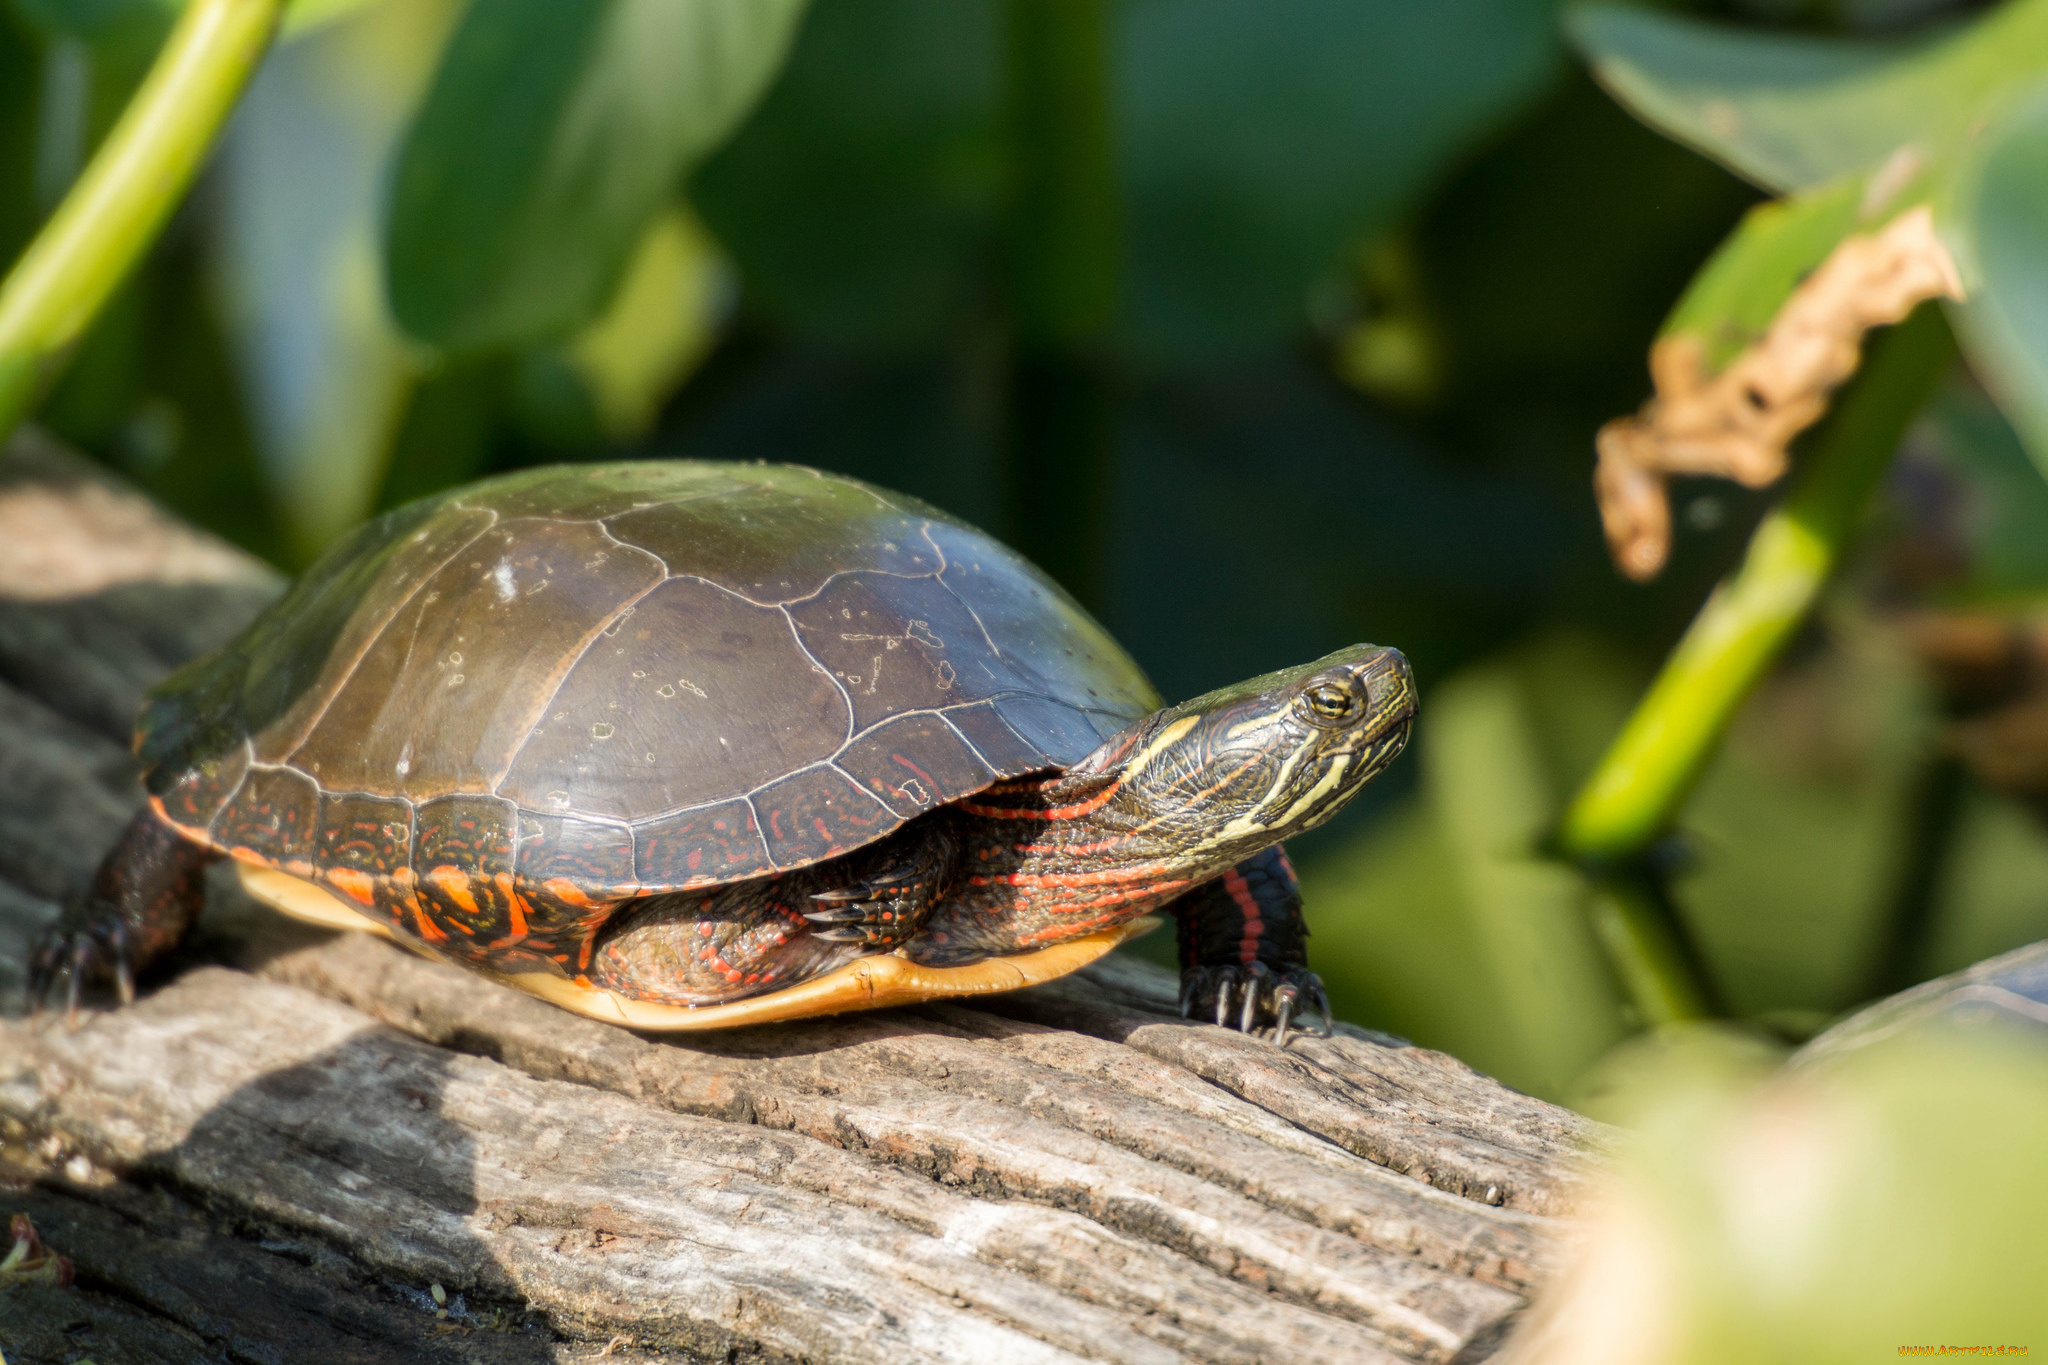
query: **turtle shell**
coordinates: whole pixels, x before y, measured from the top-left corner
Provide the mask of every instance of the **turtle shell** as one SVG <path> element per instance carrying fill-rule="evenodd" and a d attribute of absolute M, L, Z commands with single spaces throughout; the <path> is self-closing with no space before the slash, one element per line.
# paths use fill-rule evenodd
<path fill-rule="evenodd" d="M 470 877 L 567 886 L 596 901 L 696 888 L 803 867 L 880 838 L 922 812 L 1025 772 L 1069 765 L 1159 701 L 1140 670 L 1091 618 L 1037 570 L 988 536 L 909 498 L 801 467 L 671 461 L 541 468 L 481 483 L 384 514 L 328 553 L 236 641 L 174 675 L 151 695 L 137 734 L 148 787 L 174 825 L 241 861 L 334 882 L 454 865 Z"/>

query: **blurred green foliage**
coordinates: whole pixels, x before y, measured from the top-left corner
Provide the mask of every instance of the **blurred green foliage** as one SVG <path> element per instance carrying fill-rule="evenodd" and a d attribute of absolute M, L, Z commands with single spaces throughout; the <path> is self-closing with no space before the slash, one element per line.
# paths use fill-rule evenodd
<path fill-rule="evenodd" d="M 1612 1059 L 1583 1097 L 1589 1107 L 1628 1126 L 1614 1174 L 1593 1204 L 1575 1264 L 1510 1353 L 1518 1365 L 1843 1365 L 1911 1354 L 2026 1355 L 2048 1329 L 2048 1301 L 2039 1288 L 2048 1265 L 2038 1224 L 2048 1185 L 2031 1140 L 2048 1118 L 2048 1042 L 2036 1018 L 1978 1009 L 1918 1020 L 1893 1016 L 1860 1037 L 1803 1051 L 1788 1068 L 1753 1040 L 1710 1029 L 1638 1043 Z M 2016 993 L 2021 1009 L 2039 1002 Z"/>
<path fill-rule="evenodd" d="M 80 346 L 38 418 L 196 520 L 291 569 L 372 510 L 487 473 L 543 461 L 639 455 L 807 461 L 907 490 L 1009 536 L 1063 577 L 1175 697 L 1366 638 L 1399 645 L 1417 662 L 1427 697 L 1415 754 L 1297 852 L 1309 886 L 1315 957 L 1344 1015 L 1445 1047 L 1534 1092 L 1562 1097 L 1639 1023 L 1589 927 L 1585 885 L 1539 845 L 1712 583 L 1732 566 L 1770 495 L 1682 482 L 1675 562 L 1653 587 L 1624 585 L 1607 564 L 1587 486 L 1594 427 L 1642 399 L 1644 350 L 1662 327 L 1698 327 L 1726 354 L 1753 337 L 1800 276 L 1870 215 L 1930 196 L 1986 291 L 1961 328 L 1984 383 L 1959 371 L 1919 421 L 1863 556 L 1740 719 L 1688 809 L 1673 895 L 1735 1016 L 1796 1037 L 1873 992 L 1939 717 L 1885 614 L 1900 603 L 2028 603 L 2048 584 L 2048 493 L 2023 456 L 2037 344 L 2038 137 L 2024 38 L 2042 5 L 2022 0 L 1973 25 L 1954 4 L 1692 5 L 1693 15 L 1594 7 L 1563 21 L 1547 0 L 1310 0 L 1278 10 L 1249 0 L 707 0 L 300 0 L 198 189 Z M 0 251 L 16 254 L 132 92 L 177 6 L 172 0 L 12 0 L 0 5 Z M 2012 805 L 1970 789 L 1911 960 L 1918 976 L 2048 932 L 2048 843 Z M 1897 583 L 1885 565 L 1934 519 L 1957 571 L 1936 585 Z M 1850 32 L 1879 10 L 1890 29 L 1947 19 L 1933 35 L 1876 40 Z"/>

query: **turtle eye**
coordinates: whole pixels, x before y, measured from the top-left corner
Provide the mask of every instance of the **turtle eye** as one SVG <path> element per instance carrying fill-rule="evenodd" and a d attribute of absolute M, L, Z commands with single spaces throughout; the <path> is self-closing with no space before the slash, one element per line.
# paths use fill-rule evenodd
<path fill-rule="evenodd" d="M 1322 682 L 1310 686 L 1301 695 L 1311 721 L 1325 725 L 1337 724 L 1354 718 L 1360 709 L 1359 699 L 1352 690 L 1332 682 Z"/>

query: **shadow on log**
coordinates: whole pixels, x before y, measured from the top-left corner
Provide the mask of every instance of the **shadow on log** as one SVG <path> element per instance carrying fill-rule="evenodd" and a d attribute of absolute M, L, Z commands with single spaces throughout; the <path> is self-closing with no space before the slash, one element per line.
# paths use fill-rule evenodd
<path fill-rule="evenodd" d="M 1011 996 L 657 1041 L 584 1019 L 361 935 L 328 936 L 269 916 L 217 876 L 200 934 L 133 1008 L 92 1014 L 78 1031 L 22 1018 L 22 958 L 36 933 L 84 882 L 139 800 L 126 739 L 141 693 L 172 666 L 228 637 L 279 589 L 277 578 L 31 435 L 0 461 L 0 1182 L 0 1211 L 24 1211 L 79 1268 L 76 1288 L 0 1291 L 0 1339 L 11 1360 L 177 1361 L 823 1360 L 857 1362 L 1473 1361 L 1489 1355 L 1560 1257 L 1564 1214 L 1580 1190 L 1593 1125 L 1436 1054 L 1354 1028 L 1286 1047 L 1175 1018 L 1170 976 L 1114 955 L 1080 975 Z"/>

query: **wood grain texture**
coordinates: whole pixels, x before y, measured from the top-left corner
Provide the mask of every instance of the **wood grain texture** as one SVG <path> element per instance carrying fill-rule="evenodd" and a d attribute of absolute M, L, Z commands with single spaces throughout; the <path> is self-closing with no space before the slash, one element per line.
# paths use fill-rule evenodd
<path fill-rule="evenodd" d="M 36 932 L 80 885 L 139 799 L 124 741 L 141 693 L 170 667 L 227 637 L 278 589 L 275 576 L 164 518 L 44 442 L 27 441 L 0 463 L 9 535 L 44 538 L 0 556 L 0 1212 L 27 1211 L 81 1270 L 77 1289 L 0 1292 L 0 1343 L 11 1360 L 476 1362 L 629 1360 L 1006 1361 L 1471 1361 L 1487 1356 L 1562 1255 L 1562 1228 L 1601 1141 L 1587 1121 L 1504 1088 L 1449 1058 L 1357 1029 L 1287 1047 L 1176 1019 L 1167 974 L 1120 956 L 1052 985 L 993 999 L 656 1041 L 576 1016 L 361 935 L 328 935 L 269 916 L 219 876 L 198 937 L 128 1010 L 92 1012 L 79 1030 L 21 1018 L 22 957 Z M 131 541 L 96 568 L 101 536 Z"/>

